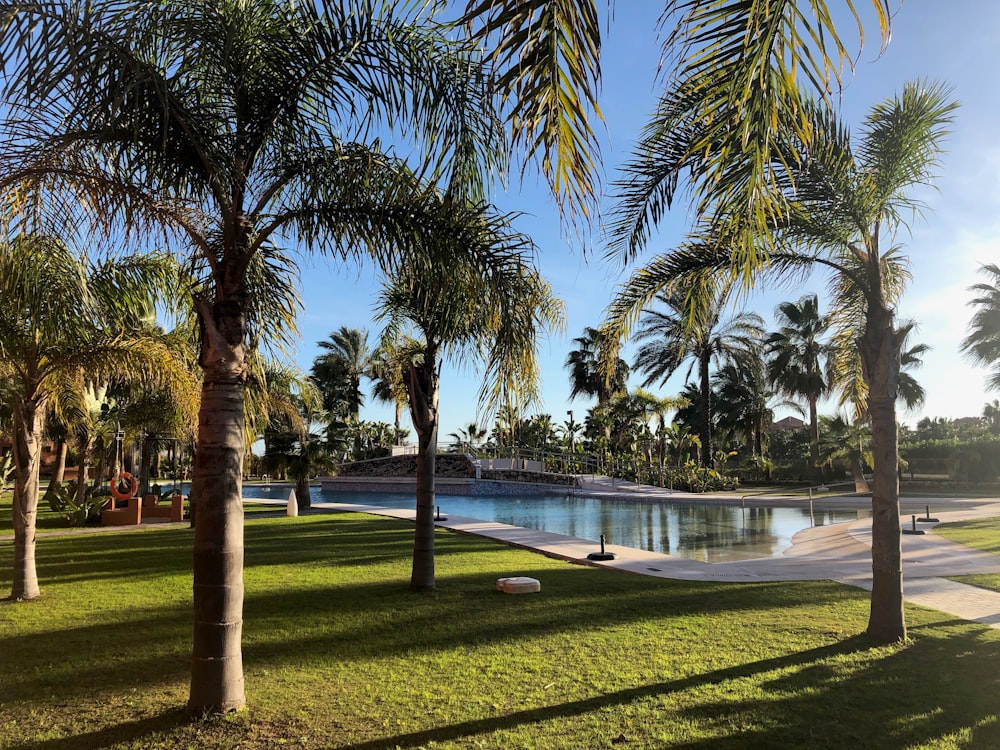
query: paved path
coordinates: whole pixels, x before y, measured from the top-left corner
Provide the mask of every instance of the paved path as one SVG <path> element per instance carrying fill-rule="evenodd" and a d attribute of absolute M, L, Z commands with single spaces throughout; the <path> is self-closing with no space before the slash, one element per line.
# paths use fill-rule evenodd
<path fill-rule="evenodd" d="M 831 580 L 868 589 L 871 585 L 871 519 L 809 528 L 794 535 L 792 547 L 781 557 L 717 563 L 706 563 L 681 557 L 614 545 L 605 548 L 616 555 L 613 561 L 599 562 L 587 560 L 587 555 L 598 550 L 594 541 L 452 515 L 436 525 L 461 532 L 479 535 L 579 563 L 603 566 L 643 575 L 672 579 L 740 582 L 763 581 Z M 1000 573 L 1000 556 L 957 545 L 933 533 L 934 523 L 921 523 L 925 535 L 903 535 L 904 594 L 906 601 L 1000 629 L 1000 593 L 948 580 L 944 577 L 980 573 Z M 942 523 L 979 517 L 1000 516 L 1000 501 L 987 499 L 978 504 L 962 503 L 959 509 L 935 513 Z M 313 507 L 332 510 L 354 510 L 413 521 L 414 510 L 336 503 L 315 503 Z M 945 499 L 919 500 L 933 508 L 958 504 Z M 638 488 L 624 492 L 654 496 L 654 488 Z M 715 500 L 734 502 L 732 497 Z"/>

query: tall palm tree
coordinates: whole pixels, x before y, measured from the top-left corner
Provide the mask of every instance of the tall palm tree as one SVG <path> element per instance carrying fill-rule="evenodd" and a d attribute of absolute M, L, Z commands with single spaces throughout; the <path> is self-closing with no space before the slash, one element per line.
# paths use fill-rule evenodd
<path fill-rule="evenodd" d="M 437 441 L 440 368 L 443 357 L 460 355 L 464 361 L 481 361 L 485 371 L 479 399 L 489 410 L 503 404 L 517 411 L 536 397 L 537 379 L 536 343 L 545 330 L 563 325 L 563 309 L 548 285 L 532 267 L 528 253 L 533 247 L 529 238 L 514 232 L 509 218 L 472 206 L 466 218 L 479 240 L 472 248 L 456 244 L 463 239 L 445 234 L 433 240 L 440 251 L 451 251 L 451 257 L 429 263 L 422 247 L 407 246 L 403 261 L 390 270 L 379 299 L 386 325 L 382 340 L 399 341 L 406 325 L 415 327 L 420 339 L 413 339 L 405 372 L 410 413 L 418 440 L 416 484 L 416 524 L 411 584 L 414 589 L 434 588 L 434 471 Z M 452 212 L 461 208 L 452 203 Z"/>
<path fill-rule="evenodd" d="M 990 390 L 1000 390 L 1000 264 L 987 264 L 980 267 L 980 273 L 984 274 L 991 280 L 978 283 L 970 287 L 969 291 L 976 295 L 968 304 L 975 309 L 968 327 L 968 334 L 963 340 L 960 348 L 968 360 L 978 365 L 991 368 L 986 387 Z"/>
<path fill-rule="evenodd" d="M 35 562 L 35 535 L 41 451 L 46 408 L 57 391 L 83 371 L 107 377 L 116 374 L 155 383 L 174 372 L 170 350 L 154 335 L 127 335 L 129 322 L 149 300 L 163 299 L 176 280 L 176 266 L 165 256 L 119 258 L 96 265 L 78 256 L 58 238 L 37 235 L 18 235 L 0 245 L 0 373 L 13 380 L 13 393 L 15 486 L 13 499 L 14 567 L 11 599 L 33 599 L 40 595 Z"/>
<path fill-rule="evenodd" d="M 358 422 L 360 409 L 364 403 L 364 395 L 361 389 L 362 378 L 373 378 L 375 365 L 374 352 L 369 348 L 367 330 L 344 326 L 331 333 L 329 339 L 316 343 L 325 352 L 314 359 L 311 374 L 313 380 L 322 391 L 324 408 L 331 412 L 342 411 L 345 418 L 354 423 Z"/>
<path fill-rule="evenodd" d="M 908 194 L 914 188 L 931 182 L 955 105 L 942 86 L 918 82 L 907 84 L 901 94 L 871 108 L 855 148 L 849 132 L 827 108 L 814 102 L 802 102 L 811 119 L 810 132 L 797 144 L 791 144 L 782 161 L 788 174 L 776 184 L 786 205 L 785 218 L 773 228 L 770 240 L 774 245 L 767 268 L 754 267 L 754 282 L 818 267 L 831 271 L 831 290 L 834 301 L 834 337 L 844 347 L 855 341 L 860 373 L 867 387 L 867 410 L 872 428 L 873 470 L 873 586 L 868 633 L 875 642 L 894 642 L 906 636 L 902 604 L 902 581 L 897 464 L 898 448 L 896 409 L 901 342 L 892 312 L 908 277 L 900 247 L 886 243 L 908 212 L 920 207 Z M 626 330 L 631 315 L 662 286 L 692 275 L 722 273 L 727 277 L 747 271 L 746 259 L 737 248 L 702 229 L 687 243 L 636 272 L 610 310 L 611 329 Z"/>
<path fill-rule="evenodd" d="M 713 460 L 710 371 L 713 363 L 744 362 L 754 358 L 763 336 L 763 320 L 755 313 L 741 312 L 724 321 L 723 316 L 729 291 L 724 285 L 711 283 L 692 287 L 670 287 L 660 292 L 656 298 L 667 310 L 648 309 L 644 312 L 634 338 L 641 343 L 632 367 L 647 376 L 641 385 L 647 387 L 654 383 L 664 383 L 688 361 L 687 380 L 696 367 L 702 420 L 699 429 L 702 465 L 711 467 Z"/>
<path fill-rule="evenodd" d="M 612 396 L 625 391 L 629 370 L 627 363 L 616 356 L 611 374 L 607 376 L 597 360 L 602 344 L 600 331 L 590 327 L 585 327 L 583 335 L 572 340 L 579 347 L 568 354 L 565 366 L 570 372 L 571 390 L 569 398 L 572 400 L 581 395 L 596 397 L 598 405 L 605 405 Z"/>
<path fill-rule="evenodd" d="M 193 288 L 201 345 L 199 361 L 204 377 L 192 490 L 199 504 L 194 549 L 194 637 L 189 711 L 197 714 L 235 709 L 245 704 L 241 646 L 243 594 L 243 515 L 241 494 L 247 355 L 263 341 L 279 347 L 291 339 L 297 302 L 291 262 L 278 245 L 295 240 L 336 257 L 383 251 L 415 233 L 451 226 L 452 218 L 440 203 L 429 201 L 417 178 L 367 135 L 384 122 L 406 129 L 427 147 L 423 178 L 458 179 L 475 193 L 485 188 L 478 176 L 502 167 L 502 146 L 493 109 L 482 104 L 485 83 L 474 60 L 422 14 L 428 6 L 408 3 L 401 12 L 375 2 L 200 0 L 164 3 L 94 0 L 90 2 L 7 2 L 0 7 L 6 75 L 3 93 L 17 116 L 1 168 L 15 176 L 48 174 L 76 187 L 106 217 L 167 222 L 187 243 L 191 265 L 201 282 Z"/>
<path fill-rule="evenodd" d="M 808 405 L 810 436 L 810 463 L 814 482 L 821 483 L 823 479 L 819 453 L 819 437 L 818 400 L 830 390 L 831 379 L 827 365 L 828 346 L 824 339 L 830 325 L 830 318 L 820 314 L 817 295 L 804 295 L 797 302 L 785 302 L 779 305 L 774 315 L 780 329 L 769 334 L 765 342 L 765 350 L 768 355 L 767 372 L 771 383 L 782 393 L 791 398 L 805 397 Z"/>

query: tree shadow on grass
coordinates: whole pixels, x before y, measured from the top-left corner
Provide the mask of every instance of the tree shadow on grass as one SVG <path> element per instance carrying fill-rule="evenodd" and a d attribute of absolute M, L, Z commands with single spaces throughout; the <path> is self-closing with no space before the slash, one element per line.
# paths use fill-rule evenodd
<path fill-rule="evenodd" d="M 100 750 L 114 745 L 141 746 L 144 739 L 158 735 L 163 735 L 179 727 L 190 724 L 191 719 L 183 709 L 175 709 L 147 718 L 124 722 L 99 729 L 91 732 L 55 739 L 14 743 L 7 746 L 13 750 Z"/>
<path fill-rule="evenodd" d="M 537 725 L 555 720 L 570 718 L 697 688 L 701 686 L 750 677 L 774 670 L 791 668 L 840 654 L 847 654 L 867 647 L 863 639 L 855 638 L 835 644 L 775 658 L 758 661 L 669 681 L 665 681 L 607 693 L 579 700 L 480 719 L 357 743 L 339 746 L 340 750 L 382 750 L 388 748 L 409 748 L 420 747 L 436 742 L 468 740 L 495 732 L 528 725 Z M 609 734 L 609 739 L 618 735 L 616 731 Z"/>
<path fill-rule="evenodd" d="M 839 750 L 844 747 L 868 747 L 892 750 L 941 744 L 978 748 L 1000 748 L 1000 729 L 991 685 L 995 684 L 995 669 L 1000 657 L 1000 641 L 981 642 L 984 632 L 964 623 L 964 637 L 924 638 L 899 649 L 870 649 L 864 636 L 823 647 L 539 708 L 503 714 L 338 746 L 342 750 L 375 750 L 422 747 L 439 741 L 502 747 L 508 730 L 523 738 L 525 731 L 533 732 L 539 747 L 545 746 L 545 737 L 565 737 L 563 723 L 590 713 L 607 726 L 606 742 L 612 744 L 616 737 L 640 747 L 668 747 L 689 750 L 742 750 L 746 748 Z M 695 727 L 699 737 L 687 741 L 675 727 Z M 671 740 L 656 736 L 658 724 L 671 725 Z"/>
<path fill-rule="evenodd" d="M 682 712 L 684 716 L 698 724 L 753 727 L 747 731 L 673 745 L 684 750 L 740 750 L 747 747 L 790 748 L 872 747 L 889 750 L 941 745 L 982 749 L 1000 747 L 1000 731 L 994 690 L 1000 645 L 995 633 L 960 620 L 910 628 L 916 637 L 904 647 L 874 651 L 852 662 L 824 661 L 766 680 L 762 685 L 769 699 L 759 704 L 736 700 L 703 702 Z"/>

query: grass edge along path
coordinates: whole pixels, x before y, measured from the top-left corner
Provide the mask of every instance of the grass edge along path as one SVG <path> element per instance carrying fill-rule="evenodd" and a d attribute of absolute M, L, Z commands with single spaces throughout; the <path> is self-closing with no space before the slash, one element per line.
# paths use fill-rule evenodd
<path fill-rule="evenodd" d="M 908 608 L 912 642 L 900 647 L 869 649 L 862 638 L 868 607 L 867 593 L 831 582 L 732 584 L 659 580 L 567 563 L 467 535 L 438 532 L 438 591 L 418 595 L 407 590 L 412 524 L 357 513 L 249 520 L 246 529 L 244 658 L 250 711 L 218 719 L 191 722 L 185 715 L 190 641 L 190 530 L 177 527 L 134 533 L 40 537 L 37 550 L 43 598 L 29 603 L 0 602 L 0 748 L 59 750 L 98 748 L 566 748 L 843 748 L 1000 748 L 997 689 L 1000 666 L 1000 631 L 918 608 Z M 542 581 L 541 594 L 508 597 L 493 590 L 496 577 L 528 574 Z M 9 586 L 10 544 L 0 547 L 0 585 Z"/>
<path fill-rule="evenodd" d="M 1000 555 L 1000 517 L 993 516 L 963 521 L 939 524 L 934 527 L 934 533 L 953 542 L 961 544 L 994 554 Z M 968 575 L 949 577 L 952 580 L 1000 592 L 1000 574 L 972 574 Z"/>

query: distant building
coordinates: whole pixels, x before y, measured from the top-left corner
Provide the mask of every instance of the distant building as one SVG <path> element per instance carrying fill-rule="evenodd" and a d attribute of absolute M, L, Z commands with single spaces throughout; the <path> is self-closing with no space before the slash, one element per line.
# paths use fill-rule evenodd
<path fill-rule="evenodd" d="M 804 428 L 806 424 L 804 421 L 793 416 L 789 416 L 771 423 L 770 430 L 786 431 L 797 430 Z"/>

